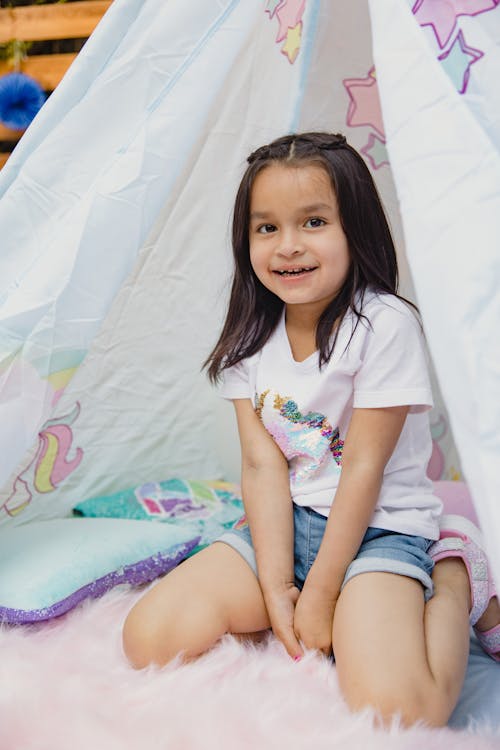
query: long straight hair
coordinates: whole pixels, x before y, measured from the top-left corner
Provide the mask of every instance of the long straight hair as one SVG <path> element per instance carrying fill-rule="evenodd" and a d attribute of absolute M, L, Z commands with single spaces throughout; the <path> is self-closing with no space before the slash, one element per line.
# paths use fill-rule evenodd
<path fill-rule="evenodd" d="M 320 165 L 329 177 L 337 201 L 341 224 L 347 239 L 350 261 L 348 274 L 340 291 L 320 316 L 316 330 L 316 343 L 319 354 L 319 367 L 328 362 L 334 350 L 340 325 L 347 312 L 351 309 L 357 319 L 351 337 L 363 316 L 363 300 L 368 286 L 376 292 L 398 295 L 398 272 L 395 248 L 386 216 L 375 183 L 362 157 L 346 142 L 344 135 L 312 132 L 284 136 L 254 151 L 250 156 L 235 199 L 232 228 L 232 244 L 235 267 L 226 319 L 219 339 L 204 365 L 212 382 L 216 382 L 223 370 L 256 353 L 263 347 L 275 329 L 281 316 L 284 304 L 282 300 L 263 285 L 257 277 L 251 265 L 249 239 L 251 194 L 256 175 L 274 163 L 292 167 Z"/>

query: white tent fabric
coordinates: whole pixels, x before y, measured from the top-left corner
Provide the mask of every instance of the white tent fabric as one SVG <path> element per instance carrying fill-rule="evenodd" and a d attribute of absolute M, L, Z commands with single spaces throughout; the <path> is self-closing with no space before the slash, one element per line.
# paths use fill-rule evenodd
<path fill-rule="evenodd" d="M 380 0 L 372 4 L 377 67 L 374 72 L 369 11 L 367 2 L 312 0 L 214 0 L 194 5 L 164 0 L 116 0 L 54 95 L 49 99 L 0 175 L 0 303 L 0 525 L 64 515 L 82 498 L 173 475 L 204 478 L 235 474 L 235 433 L 199 367 L 216 338 L 226 297 L 230 269 L 229 234 L 231 202 L 247 154 L 252 148 L 286 131 L 310 129 L 341 130 L 367 158 L 388 209 L 400 253 L 403 293 L 414 296 L 405 257 L 396 195 L 385 149 L 386 125 L 403 212 L 411 248 L 411 260 L 427 333 L 443 386 L 450 389 L 441 361 L 450 355 L 451 371 L 460 372 L 448 350 L 461 343 L 456 325 L 464 322 L 447 308 L 453 285 L 442 281 L 453 275 L 459 288 L 465 268 L 430 262 L 432 226 L 424 226 L 405 193 L 417 153 L 422 176 L 412 189 L 430 193 L 423 161 L 430 171 L 443 168 L 433 140 L 414 149 L 412 138 L 401 136 L 408 115 L 420 111 L 420 88 L 400 90 L 400 69 L 412 50 L 411 69 L 430 62 L 422 76 L 436 78 L 436 66 L 463 111 L 472 105 L 450 87 L 450 76 L 429 53 L 429 26 L 420 27 L 422 0 L 411 5 Z M 434 416 L 436 478 L 456 476 L 458 470 L 440 397 Z M 472 91 L 477 110 L 494 85 L 490 48 L 468 72 L 470 85 L 485 85 L 481 96 Z M 459 22 L 469 23 L 474 44 L 485 49 L 484 29 L 499 10 L 475 16 L 463 4 Z M 498 511 L 474 485 L 474 468 L 467 470 L 484 525 L 499 529 Z M 472 413 L 476 404 L 465 380 L 458 388 Z M 434 191 L 448 217 L 450 194 Z M 439 98 L 422 99 L 424 111 L 439 104 Z M 489 122 L 487 110 L 475 113 L 476 120 Z M 379 81 L 383 91 L 384 121 L 378 98 Z M 456 397 L 446 394 L 446 402 L 455 410 Z M 483 289 L 479 276 L 470 293 Z M 402 33 L 394 34 L 393 12 Z M 435 298 L 422 290 L 433 284 Z M 463 417 L 452 416 L 455 431 Z M 425 264 L 418 254 L 425 244 Z"/>
<path fill-rule="evenodd" d="M 491 0 L 479 0 L 475 3 L 415 3 L 413 15 L 410 6 L 395 0 L 371 1 L 375 61 L 379 80 L 389 154 L 400 202 L 408 256 L 430 346 L 463 467 L 487 541 L 490 556 L 500 581 L 500 474 L 497 466 L 500 453 L 500 258 L 500 89 L 494 82 L 500 68 L 500 9 Z M 415 21 L 426 22 L 423 30 Z"/>
<path fill-rule="evenodd" d="M 0 206 L 3 243 L 2 262 L 2 362 L 9 364 L 3 375 L 2 423 L 12 426 L 2 432 L 1 484 L 32 443 L 65 379 L 81 361 L 100 326 L 169 194 L 193 161 L 224 102 L 224 84 L 253 29 L 257 5 L 248 2 L 203 3 L 187 22 L 183 4 L 127 1 L 113 5 L 110 13 L 25 138 L 9 163 L 2 181 L 4 194 Z M 285 94 L 273 110 L 290 125 L 299 77 L 291 82 L 283 65 L 284 78 L 278 84 Z M 63 382 L 50 383 L 50 377 L 56 371 Z"/>
<path fill-rule="evenodd" d="M 275 45 L 276 29 L 260 2 L 211 2 L 186 15 L 185 4 L 155 0 L 144 2 L 116 1 L 65 81 L 31 127 L 3 176 L 0 227 L 4 243 L 2 257 L 2 307 L 1 470 L 3 522 L 27 522 L 32 516 L 61 514 L 61 507 L 53 492 L 70 474 L 80 496 L 161 475 L 219 476 L 221 471 L 213 445 L 215 397 L 199 372 L 220 321 L 219 301 L 228 274 L 227 235 L 230 204 L 243 159 L 251 146 L 295 125 L 319 3 L 310 4 L 301 43 L 301 62 L 294 67 Z M 272 98 L 264 100 L 260 88 L 273 66 Z M 68 393 L 60 394 L 85 355 L 86 359 Z M 77 499 L 64 484 L 64 508 Z M 156 224 L 153 235 L 138 254 Z"/>

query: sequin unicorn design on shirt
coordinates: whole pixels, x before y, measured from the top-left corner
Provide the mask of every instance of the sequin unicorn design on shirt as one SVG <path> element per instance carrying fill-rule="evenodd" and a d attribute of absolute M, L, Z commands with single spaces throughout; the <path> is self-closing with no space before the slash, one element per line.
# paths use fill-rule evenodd
<path fill-rule="evenodd" d="M 309 412 L 302 414 L 296 402 L 289 397 L 283 397 L 269 389 L 255 396 L 255 410 L 266 428 L 282 451 L 289 462 L 291 480 L 299 483 L 309 478 L 326 464 L 336 473 L 340 473 L 342 452 L 344 443 L 340 438 L 338 428 L 332 428 L 325 416 L 317 412 Z"/>

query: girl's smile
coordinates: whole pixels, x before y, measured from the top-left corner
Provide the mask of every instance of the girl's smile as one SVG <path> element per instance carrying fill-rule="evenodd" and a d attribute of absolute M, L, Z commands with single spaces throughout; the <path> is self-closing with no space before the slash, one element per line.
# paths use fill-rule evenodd
<path fill-rule="evenodd" d="M 322 166 L 311 164 L 298 167 L 272 163 L 258 174 L 253 184 L 250 208 L 250 257 L 253 269 L 260 282 L 296 311 L 300 308 L 318 317 L 339 292 L 347 276 L 350 260 L 347 240 L 341 224 L 336 198 L 328 175 Z"/>
<path fill-rule="evenodd" d="M 297 278 L 302 276 L 315 270 L 316 267 L 293 267 L 287 268 L 273 271 L 280 276 L 290 278 Z"/>

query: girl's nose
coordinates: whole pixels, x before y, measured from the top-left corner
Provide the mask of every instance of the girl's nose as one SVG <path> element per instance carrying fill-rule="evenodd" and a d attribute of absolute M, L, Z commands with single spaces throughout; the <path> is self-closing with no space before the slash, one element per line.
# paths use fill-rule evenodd
<path fill-rule="evenodd" d="M 288 232 L 284 233 L 278 249 L 278 254 L 284 257 L 291 257 L 303 253 L 303 246 L 296 232 Z"/>

